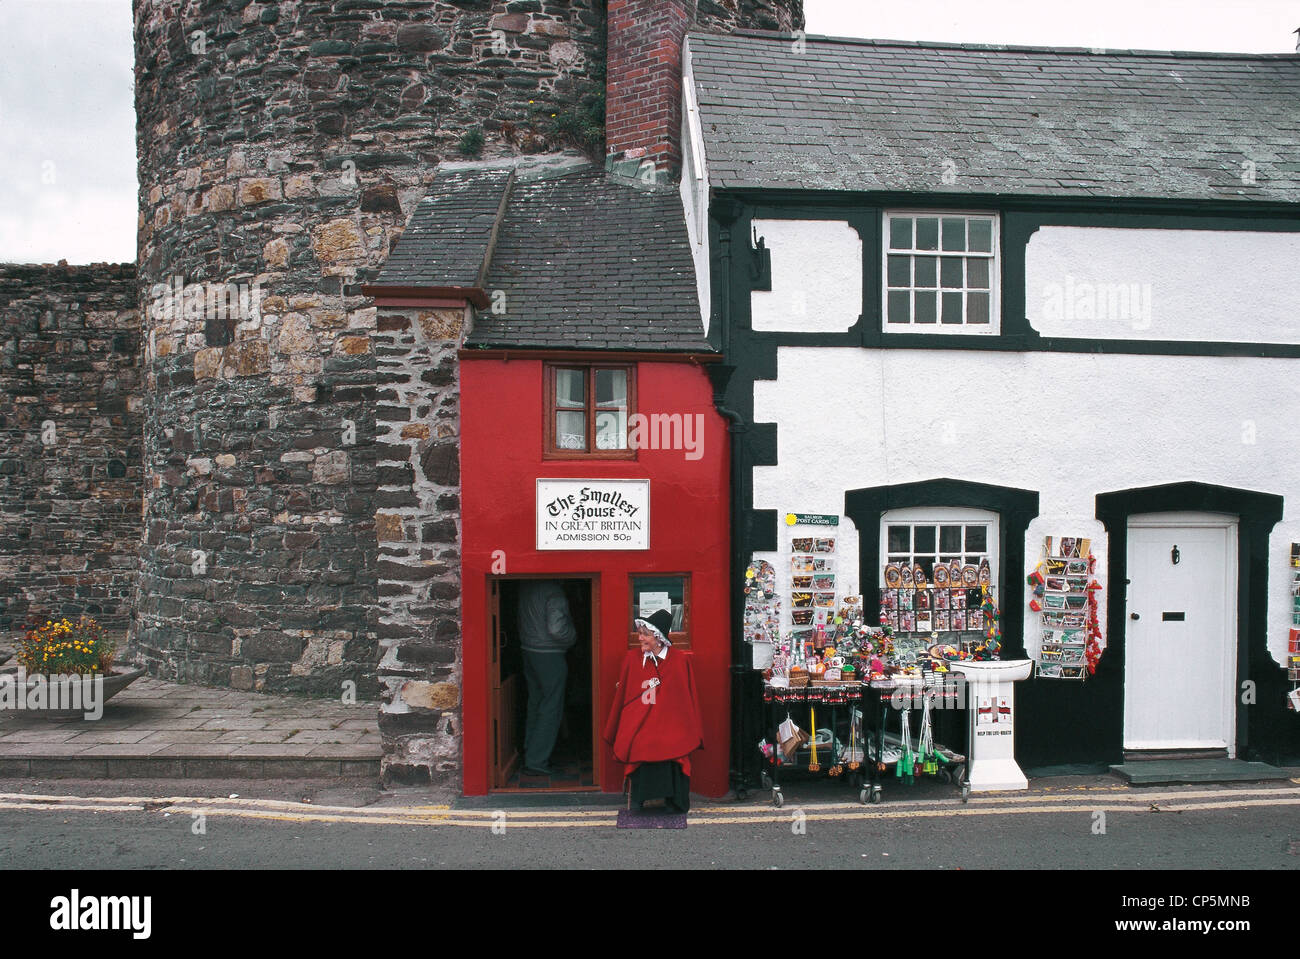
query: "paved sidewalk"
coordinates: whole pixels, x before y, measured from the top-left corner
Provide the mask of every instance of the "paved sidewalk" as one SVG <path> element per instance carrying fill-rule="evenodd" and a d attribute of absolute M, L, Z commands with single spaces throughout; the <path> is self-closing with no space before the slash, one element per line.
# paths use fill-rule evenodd
<path fill-rule="evenodd" d="M 280 778 L 365 777 L 378 781 L 382 749 L 377 720 L 378 704 L 369 701 L 347 706 L 337 701 L 262 694 L 169 683 L 143 676 L 107 703 L 99 721 L 55 718 L 21 710 L 0 710 L 0 777 L 65 778 Z"/>

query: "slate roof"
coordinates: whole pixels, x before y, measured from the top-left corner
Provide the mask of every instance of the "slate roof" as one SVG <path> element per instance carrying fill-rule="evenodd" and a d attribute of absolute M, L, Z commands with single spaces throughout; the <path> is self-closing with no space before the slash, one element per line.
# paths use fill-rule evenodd
<path fill-rule="evenodd" d="M 519 346 L 546 348 L 690 352 L 713 351 L 704 337 L 694 271 L 681 200 L 676 190 L 647 191 L 607 177 L 604 171 L 589 167 L 554 177 L 515 181 L 485 286 L 490 298 L 498 289 L 504 293 L 505 314 L 480 309 L 467 345 L 486 347 Z"/>
<path fill-rule="evenodd" d="M 791 37 L 749 32 L 727 36 L 691 33 L 689 41 L 711 184 L 716 187 L 1008 194 L 1300 202 L 1300 56 L 1108 51 L 920 43 L 807 37 L 805 52 L 796 52 Z M 1242 183 L 1243 160 L 1255 163 L 1255 184 Z M 943 183 L 945 168 L 956 174 L 953 183 Z"/>
<path fill-rule="evenodd" d="M 431 193 L 417 205 L 396 247 L 389 256 L 375 282 L 379 285 L 452 287 L 475 288 L 479 286 L 492 232 L 511 173 L 509 169 L 488 169 L 455 170 L 440 172 L 432 186 Z"/>

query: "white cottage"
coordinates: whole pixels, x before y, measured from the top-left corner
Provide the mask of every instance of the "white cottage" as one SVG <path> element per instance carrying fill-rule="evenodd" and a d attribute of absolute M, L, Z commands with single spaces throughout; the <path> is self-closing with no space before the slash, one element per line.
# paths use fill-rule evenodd
<path fill-rule="evenodd" d="M 684 197 L 710 337 L 733 370 L 719 404 L 737 415 L 735 562 L 773 561 L 781 594 L 790 590 L 788 512 L 837 515 L 837 593 L 862 593 L 869 617 L 877 614 L 885 562 L 988 561 L 1002 609 L 1003 658 L 1042 656 L 1039 599 L 1026 584 L 1050 536 L 1088 538 L 1095 558 L 1105 654 L 1085 682 L 1038 677 L 1021 685 L 1017 757 L 1027 768 L 1110 763 L 1136 752 L 1285 760 L 1300 755 L 1300 716 L 1285 707 L 1293 607 L 1290 544 L 1300 539 L 1300 57 L 927 44 L 747 34 L 688 37 L 684 57 Z M 736 781 L 753 777 L 758 676 L 737 672 Z M 736 593 L 736 660 L 746 660 Z"/>

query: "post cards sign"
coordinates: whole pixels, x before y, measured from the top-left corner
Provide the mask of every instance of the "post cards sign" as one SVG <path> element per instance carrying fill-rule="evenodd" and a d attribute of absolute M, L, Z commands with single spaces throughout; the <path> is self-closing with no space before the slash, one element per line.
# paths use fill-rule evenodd
<path fill-rule="evenodd" d="M 649 480 L 553 479 L 538 479 L 536 499 L 537 550 L 644 550 L 649 548 Z"/>

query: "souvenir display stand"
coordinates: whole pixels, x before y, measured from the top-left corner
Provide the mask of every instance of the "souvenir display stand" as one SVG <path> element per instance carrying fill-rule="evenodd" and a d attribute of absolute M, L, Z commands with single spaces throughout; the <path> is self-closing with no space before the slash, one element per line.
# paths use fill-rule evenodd
<path fill-rule="evenodd" d="M 892 777 L 902 784 L 910 784 L 925 776 L 937 777 L 958 787 L 964 802 L 971 792 L 967 778 L 965 757 L 935 742 L 931 729 L 933 709 L 956 708 L 959 698 L 956 684 L 943 680 L 941 675 L 929 671 L 917 681 L 912 677 L 870 680 L 866 684 L 866 712 L 872 721 L 869 778 L 861 798 L 865 802 L 881 802 L 883 786 Z M 891 715 L 897 715 L 898 733 L 894 734 L 888 730 Z"/>
<path fill-rule="evenodd" d="M 867 802 L 868 751 L 861 719 L 862 684 L 854 682 L 850 684 L 797 687 L 777 687 L 764 684 L 765 733 L 769 737 L 759 745 L 764 757 L 762 779 L 763 788 L 772 790 L 772 803 L 779 808 L 784 804 L 782 780 L 789 772 L 805 772 L 838 778 L 860 792 L 860 801 Z"/>
<path fill-rule="evenodd" d="M 887 564 L 883 571 L 878 628 L 866 624 L 861 595 L 838 596 L 834 537 L 791 537 L 789 607 L 784 607 L 775 566 L 756 557 L 746 571 L 745 637 L 754 647 L 754 667 L 764 672 L 764 738 L 758 745 L 763 757 L 762 781 L 777 806 L 783 805 L 782 776 L 793 771 L 823 773 L 851 784 L 862 803 L 882 801 L 885 783 L 911 784 L 928 776 L 958 786 L 964 800 L 970 793 L 966 757 L 933 741 L 933 710 L 961 707 L 962 682 L 953 671 L 960 662 L 996 661 L 1001 634 L 988 563 Z M 789 513 L 788 526 L 834 518 Z"/>

